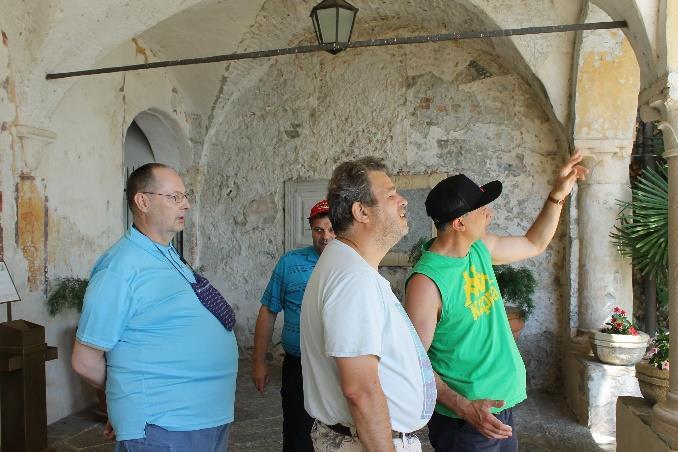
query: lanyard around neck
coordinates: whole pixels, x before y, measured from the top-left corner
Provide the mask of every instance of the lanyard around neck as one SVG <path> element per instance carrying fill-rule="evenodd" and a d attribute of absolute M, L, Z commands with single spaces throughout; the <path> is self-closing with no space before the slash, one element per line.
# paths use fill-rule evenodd
<path fill-rule="evenodd" d="M 133 224 L 132 227 L 138 231 L 141 234 L 151 241 L 151 242 L 155 247 L 167 260 L 181 275 L 190 285 L 195 284 L 189 280 L 186 276 L 175 263 L 173 258 L 171 258 L 165 254 L 162 250 L 156 243 L 140 230 Z M 179 255 L 181 262 L 186 265 L 190 269 L 192 273 L 195 273 L 190 265 Z M 169 254 L 172 255 L 171 250 L 174 248 L 170 242 L 168 249 Z"/>

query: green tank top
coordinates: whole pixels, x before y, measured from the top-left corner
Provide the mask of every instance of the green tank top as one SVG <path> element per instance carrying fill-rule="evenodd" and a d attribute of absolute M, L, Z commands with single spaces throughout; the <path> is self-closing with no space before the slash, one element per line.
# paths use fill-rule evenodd
<path fill-rule="evenodd" d="M 428 251 L 433 239 L 423 246 L 422 256 L 407 279 L 417 272 L 426 276 L 436 284 L 440 292 L 442 303 L 441 317 L 436 327 L 433 339 L 428 352 L 432 367 L 449 387 L 469 400 L 488 399 L 505 401 L 504 407 L 491 409 L 495 413 L 514 406 L 526 399 L 526 374 L 525 367 L 512 334 L 493 270 L 491 256 L 483 242 L 479 240 L 473 243 L 467 256 L 458 259 Z M 438 413 L 451 417 L 460 417 L 452 411 L 438 402 L 435 409 Z"/>

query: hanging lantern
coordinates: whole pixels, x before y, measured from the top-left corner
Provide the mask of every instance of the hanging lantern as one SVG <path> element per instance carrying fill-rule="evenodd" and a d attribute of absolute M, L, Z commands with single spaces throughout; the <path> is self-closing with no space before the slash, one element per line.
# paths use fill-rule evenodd
<path fill-rule="evenodd" d="M 312 9 L 310 16 L 312 20 L 317 40 L 320 45 L 329 44 L 345 44 L 349 42 L 352 32 L 355 19 L 358 9 L 344 0 L 323 0 Z M 336 48 L 328 51 L 334 55 L 344 49 Z"/>

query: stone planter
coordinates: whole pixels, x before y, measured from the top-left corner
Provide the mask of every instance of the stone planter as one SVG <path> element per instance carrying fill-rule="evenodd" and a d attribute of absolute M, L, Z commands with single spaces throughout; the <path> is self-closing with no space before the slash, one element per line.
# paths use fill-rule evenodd
<path fill-rule="evenodd" d="M 669 387 L 669 371 L 652 366 L 646 361 L 642 361 L 636 364 L 636 377 L 638 380 L 641 393 L 646 400 L 652 404 L 665 401 Z"/>
<path fill-rule="evenodd" d="M 640 362 L 645 353 L 649 337 L 646 333 L 639 332 L 639 336 L 603 333 L 598 331 L 592 331 L 590 335 L 591 348 L 596 358 L 602 362 L 607 364 L 620 365 L 632 365 Z"/>

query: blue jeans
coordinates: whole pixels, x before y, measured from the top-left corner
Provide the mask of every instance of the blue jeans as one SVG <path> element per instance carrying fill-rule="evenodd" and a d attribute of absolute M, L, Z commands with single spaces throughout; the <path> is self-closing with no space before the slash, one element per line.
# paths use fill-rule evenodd
<path fill-rule="evenodd" d="M 518 452 L 518 444 L 517 433 L 515 427 L 511 437 L 502 440 L 490 439 L 484 436 L 472 426 L 464 420 L 445 416 L 435 412 L 428 424 L 430 442 L 436 452 Z M 509 408 L 494 415 L 504 424 L 514 427 L 513 410 Z"/>
<path fill-rule="evenodd" d="M 116 452 L 222 452 L 226 452 L 228 448 L 228 442 L 231 423 L 222 426 L 192 431 L 169 431 L 152 424 L 147 424 L 145 430 L 146 438 L 120 441 L 116 443 Z"/>

